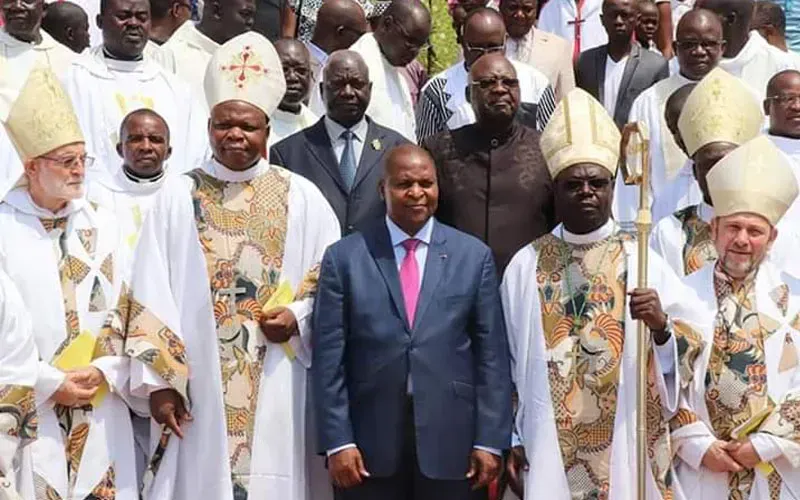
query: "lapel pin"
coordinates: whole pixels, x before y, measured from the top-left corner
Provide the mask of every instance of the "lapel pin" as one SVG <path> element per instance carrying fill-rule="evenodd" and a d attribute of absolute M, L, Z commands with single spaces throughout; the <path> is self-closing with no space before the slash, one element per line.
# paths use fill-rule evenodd
<path fill-rule="evenodd" d="M 444 253 L 442 253 L 441 255 L 440 253 L 440 257 L 443 261 L 444 260 L 448 258 L 448 255 Z"/>
<path fill-rule="evenodd" d="M 371 142 L 371 147 L 376 151 L 380 151 L 382 148 L 382 144 L 380 140 L 376 138 L 372 141 Z"/>

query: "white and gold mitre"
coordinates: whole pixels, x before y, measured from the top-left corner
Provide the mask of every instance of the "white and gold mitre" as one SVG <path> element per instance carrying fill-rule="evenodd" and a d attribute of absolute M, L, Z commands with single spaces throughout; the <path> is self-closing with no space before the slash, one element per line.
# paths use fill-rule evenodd
<path fill-rule="evenodd" d="M 233 100 L 243 101 L 259 108 L 269 117 L 274 112 L 284 95 L 286 88 L 283 70 L 278 54 L 270 41 L 256 32 L 247 32 L 228 41 L 216 50 L 207 68 L 204 83 L 206 97 L 210 110 L 220 103 Z"/>
<path fill-rule="evenodd" d="M 711 169 L 706 178 L 715 213 L 717 217 L 746 212 L 761 215 L 775 226 L 794 201 L 798 194 L 797 182 L 789 160 L 773 143 L 770 139 L 762 135 L 740 146 L 722 159 Z"/>
<path fill-rule="evenodd" d="M 553 180 L 564 170 L 579 163 L 590 163 L 600 165 L 615 175 L 617 168 L 621 135 L 615 123 L 603 106 L 588 93 L 580 88 L 576 88 L 568 93 L 557 106 L 540 138 L 540 146 Z"/>
<path fill-rule="evenodd" d="M 689 155 L 693 155 L 702 147 L 713 142 L 724 142 L 740 145 L 754 138 L 760 133 L 764 119 L 759 102 L 744 82 L 719 68 L 715 68 L 700 81 L 688 96 L 678 121 L 678 128 Z"/>
<path fill-rule="evenodd" d="M 60 147 L 85 141 L 70 99 L 57 78 L 48 67 L 35 67 L 30 73 L 24 85 L 10 107 L 4 123 L 9 136 L 23 162 L 46 154 Z"/>

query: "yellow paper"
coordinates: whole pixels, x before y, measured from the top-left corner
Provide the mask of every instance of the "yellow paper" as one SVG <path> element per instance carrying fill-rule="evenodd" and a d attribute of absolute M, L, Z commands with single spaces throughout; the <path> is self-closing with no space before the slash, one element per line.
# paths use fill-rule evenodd
<path fill-rule="evenodd" d="M 769 404 L 754 414 L 746 421 L 734 429 L 730 435 L 737 441 L 745 441 L 749 435 L 757 431 L 763 423 L 772 412 L 774 408 L 773 404 Z M 771 463 L 767 462 L 761 462 L 754 468 L 766 477 L 775 470 Z"/>
<path fill-rule="evenodd" d="M 283 281 L 278 287 L 262 308 L 262 312 L 265 313 L 268 311 L 277 307 L 284 307 L 294 302 L 294 293 L 291 286 L 288 281 Z M 294 361 L 296 354 L 291 346 L 288 342 L 281 345 L 287 357 L 290 361 Z"/>
<path fill-rule="evenodd" d="M 88 331 L 84 330 L 75 338 L 65 348 L 56 358 L 53 363 L 54 366 L 62 371 L 68 371 L 83 368 L 90 366 L 93 356 L 96 342 L 96 338 Z M 98 389 L 91 401 L 92 407 L 98 407 L 102 402 L 108 392 L 108 387 L 105 380 Z"/>

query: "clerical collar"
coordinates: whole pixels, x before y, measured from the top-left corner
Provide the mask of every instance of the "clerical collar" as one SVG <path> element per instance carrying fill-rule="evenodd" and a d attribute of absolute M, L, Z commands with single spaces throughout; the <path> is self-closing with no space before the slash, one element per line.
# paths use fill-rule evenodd
<path fill-rule="evenodd" d="M 132 182 L 139 184 L 150 184 L 159 182 L 165 175 L 165 171 L 163 169 L 157 176 L 150 178 L 142 178 L 138 177 L 132 172 L 123 166 L 122 171 L 125 177 Z"/>
<path fill-rule="evenodd" d="M 204 164 L 203 169 L 212 176 L 220 180 L 227 182 L 247 182 L 265 173 L 270 167 L 268 161 L 262 158 L 256 164 L 244 171 L 238 171 L 230 169 L 222 164 L 212 157 Z"/>
<path fill-rule="evenodd" d="M 564 228 L 563 224 L 559 224 L 554 230 L 555 235 L 562 238 L 565 242 L 573 244 L 587 244 L 596 242 L 607 238 L 614 234 L 617 229 L 616 223 L 613 219 L 609 219 L 603 226 L 591 232 L 584 234 L 575 234 L 570 232 Z"/>
<path fill-rule="evenodd" d="M 103 55 L 105 59 L 110 60 L 128 63 L 133 63 L 142 61 L 144 57 L 143 53 L 137 57 L 132 59 L 122 59 L 112 54 L 103 46 L 102 51 Z"/>

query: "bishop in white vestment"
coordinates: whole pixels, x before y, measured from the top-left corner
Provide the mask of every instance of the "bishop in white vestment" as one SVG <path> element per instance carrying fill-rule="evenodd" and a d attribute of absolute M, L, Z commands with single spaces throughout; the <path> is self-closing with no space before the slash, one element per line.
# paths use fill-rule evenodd
<path fill-rule="evenodd" d="M 694 204 L 676 207 L 675 212 L 657 222 L 651 235 L 651 246 L 670 266 L 678 277 L 691 274 L 717 258 L 711 235 L 710 222 L 714 215 L 711 198 L 706 187 L 705 179 L 718 161 L 735 148 L 759 135 L 763 119 L 761 108 L 744 82 L 720 69 L 715 69 L 693 88 L 686 100 L 678 122 L 681 139 L 692 160 L 693 181 L 699 188 L 703 200 Z M 773 257 L 778 257 L 778 252 L 772 252 Z M 779 243 L 783 244 L 784 238 L 779 238 Z"/>
<path fill-rule="evenodd" d="M 0 265 L 16 284 L 33 321 L 32 328 L 39 360 L 35 394 L 39 428 L 37 440 L 23 450 L 32 465 L 32 474 L 19 489 L 34 492 L 34 499 L 94 500 L 100 498 L 138 500 L 138 491 L 135 475 L 130 409 L 146 415 L 146 400 L 133 400 L 128 390 L 130 365 L 121 342 L 101 334 L 101 329 L 121 290 L 122 265 L 117 253 L 120 241 L 119 229 L 113 214 L 85 200 L 83 182 L 86 157 L 81 130 L 71 104 L 55 75 L 47 69 L 34 69 L 4 122 L 25 166 L 25 183 L 8 194 L 0 207 Z"/>
<path fill-rule="evenodd" d="M 29 314 L 13 282 L 5 272 L 0 271 L 0 498 L 13 498 L 10 493 L 16 490 L 17 484 L 27 482 L 31 472 L 29 463 L 21 464 L 22 449 L 36 438 L 37 428 L 36 407 L 34 391 L 38 370 L 38 359 Z M 22 498 L 33 498 L 32 492 L 26 492 Z"/>
<path fill-rule="evenodd" d="M 645 321 L 655 333 L 658 345 L 649 357 L 647 499 L 670 499 L 679 497 L 672 474 L 667 419 L 677 403 L 675 366 L 677 351 L 664 314 L 640 315 L 644 302 L 660 312 L 659 298 L 654 290 L 637 289 L 637 254 L 635 236 L 622 232 L 610 216 L 610 204 L 619 155 L 620 132 L 601 104 L 581 89 L 575 89 L 560 103 L 541 137 L 542 150 L 556 184 L 556 198 L 563 223 L 552 232 L 520 250 L 507 267 L 501 289 L 519 405 L 516 430 L 530 466 L 524 477 L 525 500 L 538 499 L 545 492 L 548 499 L 560 500 L 602 498 L 617 500 L 636 500 L 635 447 L 637 318 Z M 655 255 L 650 258 L 649 279 L 663 299 L 680 296 L 678 279 Z"/>
<path fill-rule="evenodd" d="M 800 422 L 796 412 L 800 401 L 797 346 L 800 341 L 800 284 L 764 259 L 776 235 L 775 226 L 799 194 L 795 177 L 787 161 L 767 138 L 759 137 L 738 148 L 717 164 L 707 177 L 710 194 L 715 206 L 714 244 L 721 258 L 685 279 L 685 299 L 667 308 L 675 326 L 679 354 L 680 408 L 671 423 L 678 479 L 687 497 L 708 500 L 787 500 L 797 498 L 800 491 Z"/>
<path fill-rule="evenodd" d="M 167 179 L 143 225 L 135 260 L 130 293 L 122 302 L 113 327 L 131 339 L 158 333 L 161 343 L 132 353 L 134 367 L 151 366 L 160 376 L 155 379 L 139 379 L 131 390 L 150 396 L 154 412 L 150 463 L 143 496 L 150 499 L 194 500 L 200 498 L 223 500 L 246 498 L 324 499 L 331 494 L 329 484 L 316 491 L 309 475 L 322 470 L 322 458 L 314 455 L 312 444 L 307 441 L 306 376 L 310 361 L 309 327 L 319 263 L 326 246 L 339 238 L 339 222 L 322 194 L 310 181 L 270 164 L 261 156 L 266 147 L 267 119 L 274 112 L 286 88 L 279 59 L 271 43 L 256 33 L 247 33 L 225 43 L 210 61 L 204 87 L 212 115 L 209 134 L 214 156 L 196 170 Z M 230 78 L 232 62 L 244 60 L 251 62 L 242 79 Z M 174 413 L 164 409 L 174 404 Z M 184 420 L 189 411 L 194 420 Z"/>

